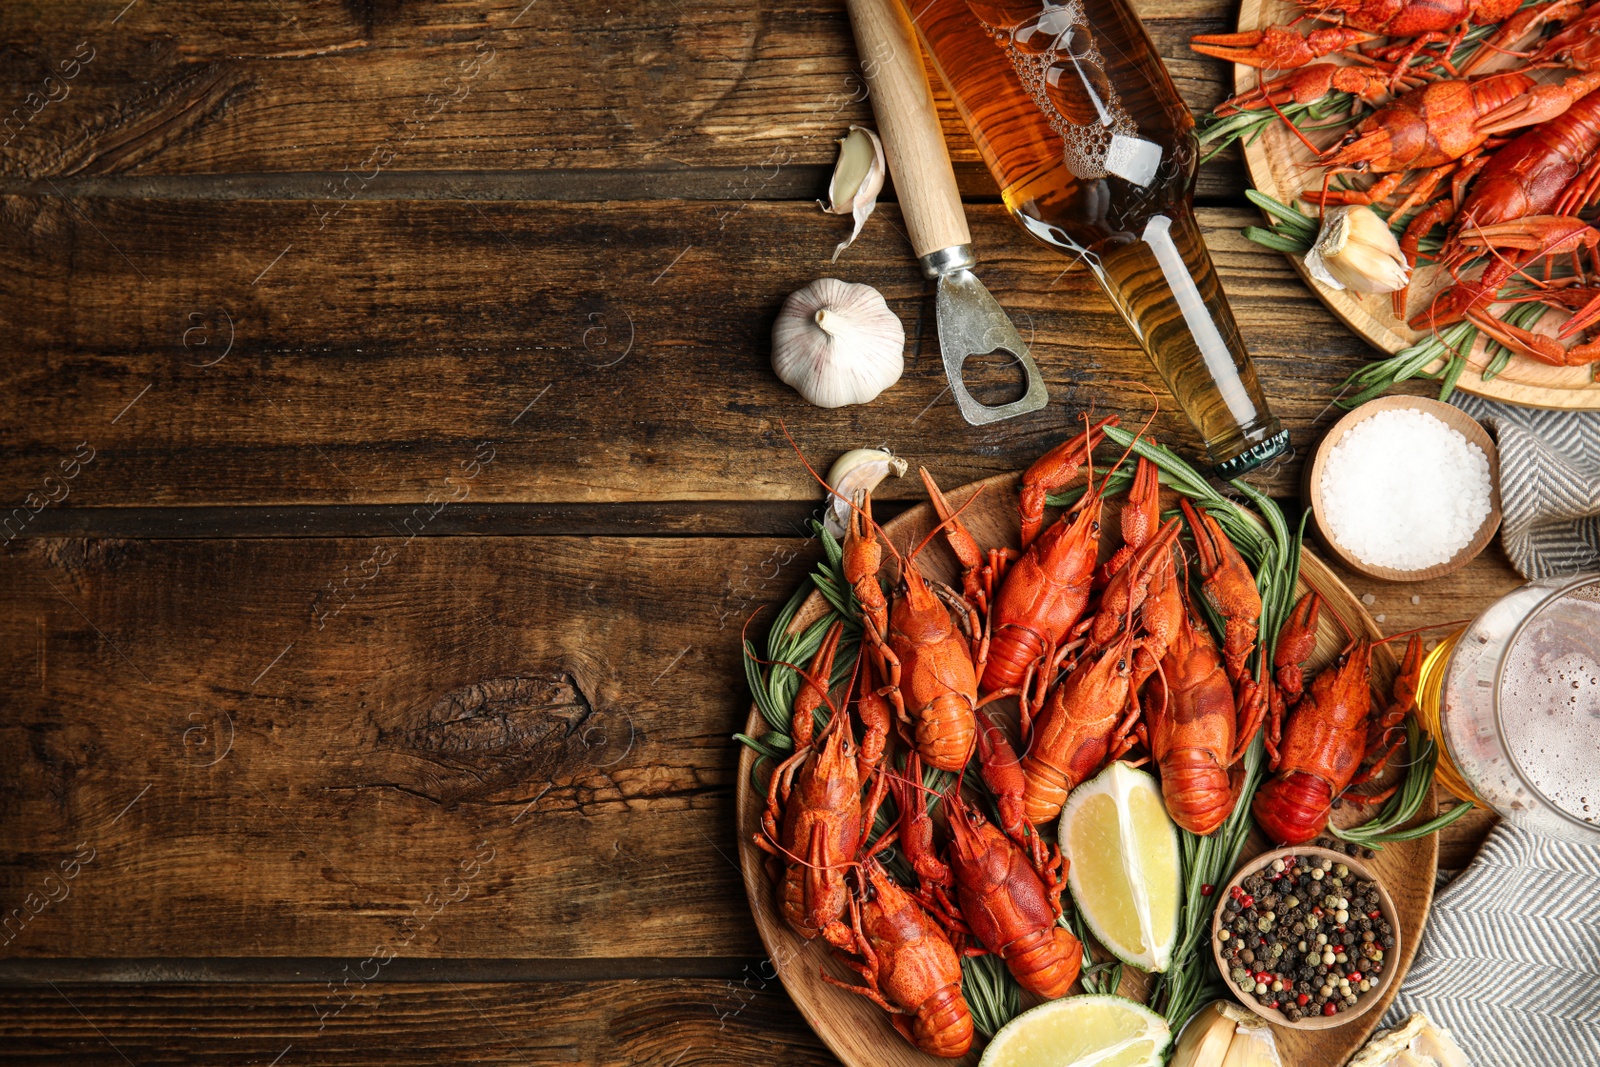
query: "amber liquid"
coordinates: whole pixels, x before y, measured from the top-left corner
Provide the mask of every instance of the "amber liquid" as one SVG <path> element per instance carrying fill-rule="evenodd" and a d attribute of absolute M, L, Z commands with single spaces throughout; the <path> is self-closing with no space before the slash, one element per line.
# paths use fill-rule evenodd
<path fill-rule="evenodd" d="M 1192 195 L 1198 155 L 1192 121 L 1136 15 L 1120 0 L 910 0 L 915 24 L 1017 221 L 1037 239 L 1077 257 L 1092 271 L 1205 441 L 1213 463 L 1226 463 L 1279 434 L 1192 213 Z"/>

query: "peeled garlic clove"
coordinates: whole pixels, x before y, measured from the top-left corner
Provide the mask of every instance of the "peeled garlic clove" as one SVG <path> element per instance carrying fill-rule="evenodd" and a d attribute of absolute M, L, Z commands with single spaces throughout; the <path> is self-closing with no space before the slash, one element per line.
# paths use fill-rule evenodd
<path fill-rule="evenodd" d="M 1464 1052 L 1456 1043 L 1447 1031 L 1435 1027 L 1430 1021 L 1411 1043 L 1411 1052 L 1421 1060 L 1426 1067 L 1469 1067 L 1469 1062 Z"/>
<path fill-rule="evenodd" d="M 1337 290 L 1349 289 L 1370 294 L 1393 292 L 1404 288 L 1409 282 L 1409 268 L 1393 234 L 1384 220 L 1365 205 L 1348 205 L 1335 208 L 1325 214 L 1316 243 L 1303 259 L 1308 271 L 1317 280 Z"/>
<path fill-rule="evenodd" d="M 1464 1053 L 1446 1031 L 1437 1027 L 1423 1013 L 1413 1013 L 1402 1026 L 1374 1035 L 1348 1067 L 1469 1067 L 1469 1061 Z"/>
<path fill-rule="evenodd" d="M 1221 1067 L 1233 1039 L 1236 1025 L 1235 1020 L 1222 1010 L 1228 1005 L 1222 1001 L 1216 1001 L 1197 1010 L 1180 1033 L 1168 1067 Z"/>
<path fill-rule="evenodd" d="M 875 288 L 824 277 L 789 295 L 774 324 L 772 363 L 777 376 L 815 406 L 831 408 L 868 402 L 899 379 L 903 371 L 904 328 Z"/>
<path fill-rule="evenodd" d="M 849 237 L 836 246 L 832 259 L 836 261 L 841 253 L 851 245 L 874 210 L 885 179 L 886 165 L 882 144 L 875 132 L 867 128 L 852 125 L 844 138 L 838 140 L 839 154 L 830 184 L 828 203 L 818 202 L 825 212 L 836 214 L 853 213 L 854 227 Z"/>
<path fill-rule="evenodd" d="M 1227 1054 L 1220 1067 L 1281 1067 L 1281 1062 L 1274 1035 L 1262 1019 L 1253 1016 L 1254 1024 L 1242 1021 L 1237 1023 Z"/>
<path fill-rule="evenodd" d="M 907 462 L 886 451 L 874 449 L 855 449 L 845 453 L 830 467 L 826 481 L 833 490 L 824 526 L 836 538 L 843 538 L 849 522 L 850 503 L 856 501 L 856 493 L 864 491 L 870 492 L 887 476 L 901 477 L 907 469 Z"/>

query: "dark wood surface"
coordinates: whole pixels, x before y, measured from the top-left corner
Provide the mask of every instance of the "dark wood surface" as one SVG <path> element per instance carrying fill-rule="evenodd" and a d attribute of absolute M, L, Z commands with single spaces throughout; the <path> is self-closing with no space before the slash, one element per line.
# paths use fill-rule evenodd
<path fill-rule="evenodd" d="M 0 9 L 0 99 L 13 117 L 0 139 L 0 499 L 10 517 L 1 554 L 0 899 L 0 1048 L 20 1063 L 830 1063 L 764 962 L 733 862 L 734 732 L 746 708 L 736 635 L 746 616 L 785 598 L 819 554 L 802 532 L 818 496 L 781 434 L 781 418 L 813 460 L 883 442 L 953 485 L 1026 465 L 1088 406 L 1147 415 L 1149 367 L 1092 283 L 1011 225 L 952 110 L 943 110 L 986 281 L 1032 341 L 1054 401 L 1047 411 L 980 431 L 964 425 L 944 392 L 930 305 L 890 201 L 836 265 L 827 259 L 844 223 L 817 212 L 838 133 L 869 118 L 841 3 L 642 1 L 633 5 L 272 0 L 268 5 L 70 0 Z M 1369 355 L 1275 256 L 1243 241 L 1242 168 L 1226 156 L 1205 168 L 1198 198 L 1208 240 L 1274 406 L 1307 455 L 1341 380 Z M 874 405 L 830 413 L 809 408 L 770 374 L 767 332 L 785 294 L 824 274 L 877 285 L 908 328 L 907 374 Z M 1340 572 L 1390 630 L 1466 617 L 1518 582 L 1496 546 L 1457 575 L 1416 586 L 1389 586 Z M 1186 35 L 1229 25 L 1230 5 L 1141 4 L 1184 95 L 1198 110 L 1223 96 L 1224 68 L 1185 51 Z M 1476 813 L 1444 835 L 1441 865 L 1464 865 L 1490 822 Z M 1190 453 L 1198 444 L 1164 396 L 1155 430 Z M 1298 457 L 1253 479 L 1281 499 L 1296 493 Z M 905 480 L 885 486 L 886 515 L 920 495 Z"/>

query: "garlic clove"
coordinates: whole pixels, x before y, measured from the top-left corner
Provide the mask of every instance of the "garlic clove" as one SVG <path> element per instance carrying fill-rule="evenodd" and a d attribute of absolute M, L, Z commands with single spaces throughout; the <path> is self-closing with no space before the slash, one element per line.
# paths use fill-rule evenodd
<path fill-rule="evenodd" d="M 853 243 L 876 206 L 876 201 L 885 181 L 886 165 L 882 144 L 875 132 L 864 127 L 852 125 L 846 135 L 838 140 L 839 154 L 829 187 L 828 203 L 818 202 L 825 212 L 835 214 L 851 213 L 854 218 L 854 226 L 850 236 L 835 247 L 832 260 L 837 261 L 839 255 Z"/>
<path fill-rule="evenodd" d="M 1436 1028 L 1430 1021 L 1411 1043 L 1411 1052 L 1421 1060 L 1423 1067 L 1469 1067 L 1469 1062 L 1464 1052 L 1446 1030 Z"/>
<path fill-rule="evenodd" d="M 1167 1067 L 1282 1067 L 1274 1035 L 1263 1018 L 1231 1002 L 1218 1000 L 1199 1009 L 1181 1031 Z"/>
<path fill-rule="evenodd" d="M 1281 1062 L 1274 1035 L 1261 1019 L 1257 1018 L 1255 1026 L 1242 1021 L 1237 1024 L 1227 1054 L 1222 1063 L 1222 1067 L 1281 1067 Z"/>
<path fill-rule="evenodd" d="M 1337 290 L 1349 289 L 1366 294 L 1388 293 L 1403 289 L 1408 284 L 1410 269 L 1388 224 L 1365 205 L 1344 205 L 1326 212 L 1316 243 L 1304 258 L 1306 268 L 1313 278 Z"/>
<path fill-rule="evenodd" d="M 772 363 L 777 376 L 815 406 L 830 408 L 869 402 L 896 382 L 903 372 L 904 328 L 881 296 L 873 287 L 824 277 L 791 294 L 774 321 Z"/>
<path fill-rule="evenodd" d="M 853 449 L 842 455 L 830 468 L 826 480 L 833 490 L 824 522 L 825 528 L 836 538 L 842 538 L 848 526 L 851 502 L 857 501 L 857 493 L 872 490 L 888 476 L 901 477 L 907 469 L 907 462 L 886 451 L 875 449 Z"/>
<path fill-rule="evenodd" d="M 1223 1012 L 1224 1002 L 1216 1001 L 1197 1010 L 1179 1034 L 1168 1067 L 1220 1067 L 1233 1039 L 1236 1023 Z"/>
<path fill-rule="evenodd" d="M 1413 1013 L 1401 1026 L 1374 1035 L 1348 1067 L 1469 1067 L 1469 1060 L 1446 1030 L 1436 1027 L 1423 1013 Z"/>

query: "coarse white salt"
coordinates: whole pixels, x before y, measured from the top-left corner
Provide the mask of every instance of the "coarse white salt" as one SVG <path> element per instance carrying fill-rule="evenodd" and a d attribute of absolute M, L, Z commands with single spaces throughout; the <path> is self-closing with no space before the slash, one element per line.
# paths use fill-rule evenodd
<path fill-rule="evenodd" d="M 1331 538 L 1363 563 L 1400 570 L 1418 570 L 1447 562 L 1468 545 L 1491 513 L 1491 489 L 1488 459 L 1483 450 L 1434 415 L 1415 409 L 1400 408 L 1382 411 L 1356 424 L 1329 452 L 1321 477 L 1322 508 L 1320 517 Z"/>

